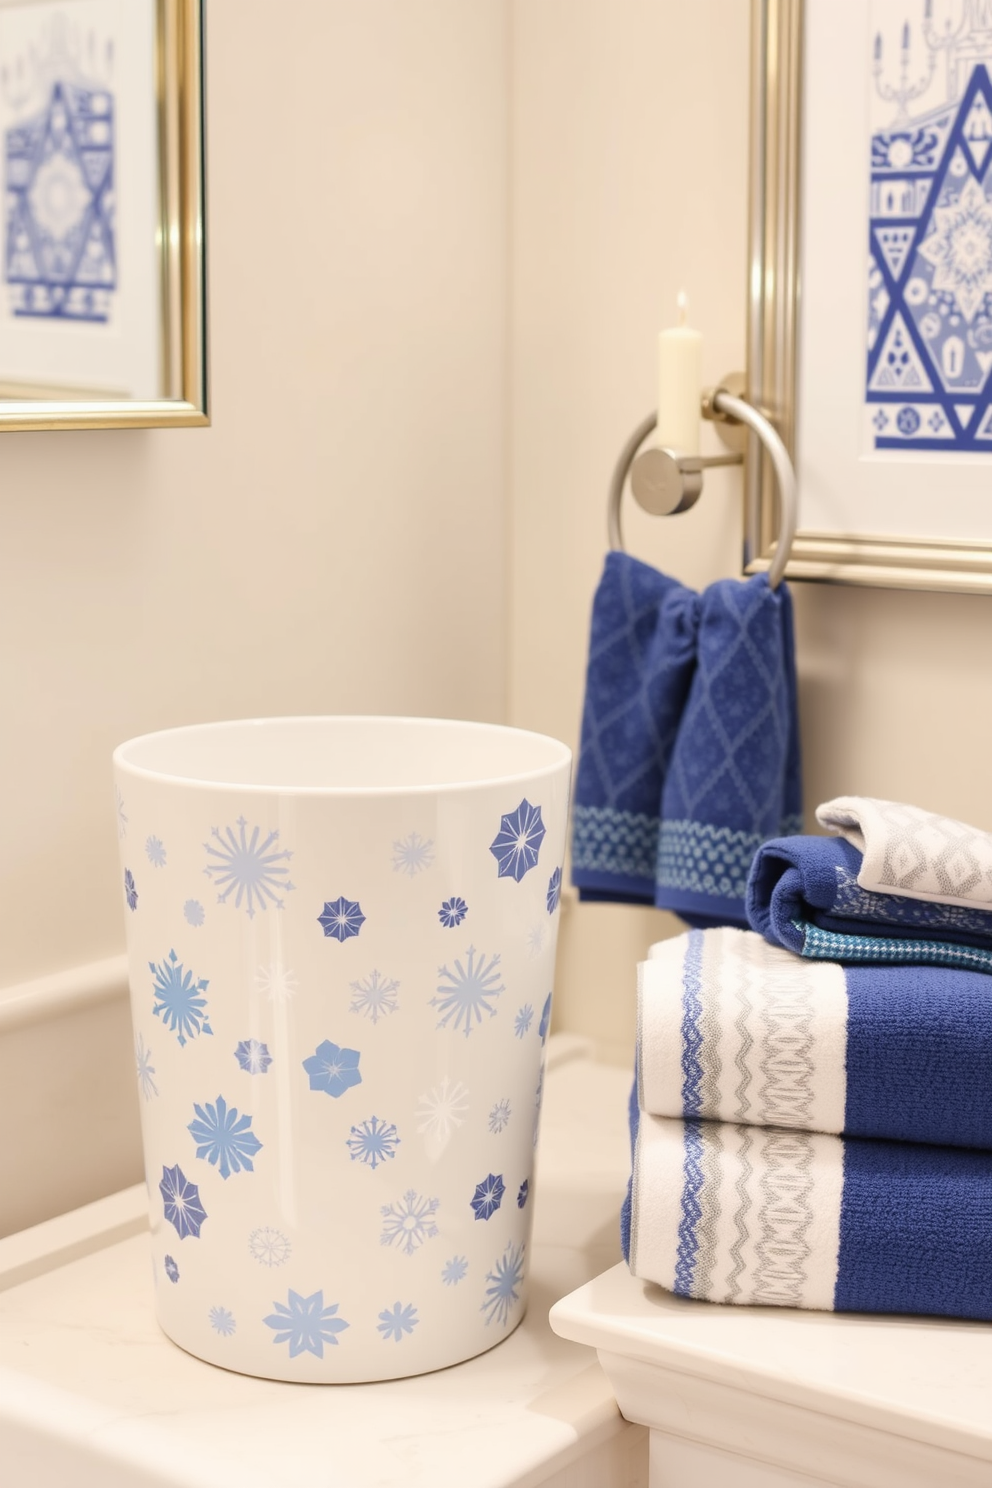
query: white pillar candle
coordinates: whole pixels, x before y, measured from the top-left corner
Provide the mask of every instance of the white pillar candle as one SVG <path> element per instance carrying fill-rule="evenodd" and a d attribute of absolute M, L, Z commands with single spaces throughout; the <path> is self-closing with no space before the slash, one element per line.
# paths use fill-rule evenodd
<path fill-rule="evenodd" d="M 687 325 L 688 301 L 684 291 L 678 295 L 678 325 L 660 331 L 658 336 L 659 370 L 658 415 L 656 442 L 658 446 L 691 455 L 699 454 L 702 386 L 702 338 L 700 333 Z"/>

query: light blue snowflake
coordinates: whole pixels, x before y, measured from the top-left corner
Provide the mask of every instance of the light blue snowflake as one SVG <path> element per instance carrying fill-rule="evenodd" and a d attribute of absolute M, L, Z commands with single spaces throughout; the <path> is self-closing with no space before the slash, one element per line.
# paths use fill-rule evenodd
<path fill-rule="evenodd" d="M 263 1146 L 250 1128 L 252 1117 L 246 1114 L 240 1116 L 236 1108 L 229 1106 L 220 1094 L 215 1103 L 194 1104 L 196 1119 L 187 1126 L 196 1144 L 196 1156 L 219 1168 L 220 1176 L 225 1180 L 233 1173 L 243 1170 L 253 1172 L 253 1158 Z"/>
<path fill-rule="evenodd" d="M 382 1206 L 380 1211 L 384 1221 L 380 1241 L 381 1245 L 394 1245 L 408 1255 L 413 1255 L 425 1241 L 436 1236 L 439 1230 L 433 1218 L 439 1208 L 439 1199 L 419 1196 L 412 1188 L 406 1192 L 401 1200 L 389 1205 Z"/>
<path fill-rule="evenodd" d="M 511 1114 L 510 1100 L 505 1098 L 495 1103 L 488 1116 L 488 1126 L 491 1134 L 499 1134 L 505 1129 L 509 1122 Z"/>
<path fill-rule="evenodd" d="M 232 1336 L 236 1330 L 236 1322 L 230 1310 L 220 1306 L 213 1306 L 209 1312 L 210 1326 L 221 1336 Z"/>
<path fill-rule="evenodd" d="M 560 900 L 562 876 L 561 867 L 556 867 L 549 881 L 546 897 L 547 910 L 549 914 L 553 914 L 558 907 Z"/>
<path fill-rule="evenodd" d="M 327 938 L 335 938 L 342 943 L 347 939 L 358 935 L 366 919 L 358 902 L 349 900 L 341 895 L 336 901 L 325 901 L 323 910 L 318 919 Z"/>
<path fill-rule="evenodd" d="M 130 869 L 125 869 L 124 876 L 124 883 L 126 903 L 133 912 L 136 909 L 138 901 L 138 894 L 136 889 L 134 877 Z"/>
<path fill-rule="evenodd" d="M 453 1019 L 454 1030 L 462 1029 L 467 1038 L 473 1027 L 473 1022 L 481 1024 L 483 1011 L 494 1017 L 497 1010 L 489 1003 L 504 991 L 499 972 L 500 955 L 496 954 L 487 962 L 484 954 L 478 954 L 471 945 L 466 953 L 467 965 L 456 959 L 453 972 L 445 965 L 439 968 L 438 975 L 448 985 L 437 985 L 437 996 L 431 999 L 430 1005 L 440 1007 L 442 1015 L 437 1025 L 439 1029 L 446 1026 Z"/>
<path fill-rule="evenodd" d="M 490 1174 L 476 1186 L 473 1198 L 469 1201 L 477 1220 L 488 1220 L 499 1208 L 506 1189 L 501 1175 Z"/>
<path fill-rule="evenodd" d="M 552 994 L 549 993 L 543 1006 L 539 1024 L 539 1035 L 543 1046 L 546 1040 L 549 1028 L 552 1006 Z"/>
<path fill-rule="evenodd" d="M 134 1047 L 137 1079 L 143 1097 L 146 1101 L 159 1094 L 153 1077 L 156 1072 L 155 1068 L 151 1063 L 150 1051 L 145 1044 L 142 1034 L 139 1032 L 136 1037 Z"/>
<path fill-rule="evenodd" d="M 317 1048 L 314 1054 L 303 1061 L 303 1067 L 307 1071 L 311 1090 L 324 1091 L 334 1098 L 338 1098 L 348 1089 L 362 1083 L 362 1077 L 359 1071 L 360 1052 L 339 1046 L 329 1040 L 324 1040 Z"/>
<path fill-rule="evenodd" d="M 468 909 L 466 901 L 458 896 L 453 896 L 443 902 L 437 913 L 442 926 L 446 928 L 454 928 L 460 925 L 466 916 Z"/>
<path fill-rule="evenodd" d="M 154 1015 L 161 1016 L 166 1027 L 177 1033 L 179 1045 L 184 1046 L 188 1036 L 194 1037 L 201 1033 L 212 1035 L 206 1010 L 206 999 L 201 995 L 209 985 L 207 979 L 195 980 L 193 972 L 185 970 L 183 964 L 179 962 L 175 950 L 171 949 L 160 965 L 150 962 L 149 967 L 155 977 L 154 994 L 157 1003 L 153 1009 Z"/>
<path fill-rule="evenodd" d="M 486 1281 L 491 1283 L 486 1289 L 485 1298 L 480 1309 L 486 1316 L 486 1326 L 497 1320 L 506 1328 L 512 1308 L 519 1300 L 519 1292 L 524 1276 L 524 1246 L 515 1246 L 509 1242 L 503 1255 L 495 1264 L 493 1271 L 487 1273 Z"/>
<path fill-rule="evenodd" d="M 237 832 L 230 825 L 222 831 L 215 827 L 210 830 L 216 846 L 208 842 L 203 845 L 210 861 L 203 871 L 219 889 L 218 902 L 224 903 L 234 891 L 234 909 L 241 909 L 243 899 L 248 917 L 253 919 L 256 909 L 267 909 L 269 902 L 280 910 L 283 906 L 281 895 L 294 889 L 294 885 L 289 881 L 287 864 L 293 855 L 291 851 L 274 849 L 280 833 L 273 829 L 262 841 L 262 829 L 254 826 L 249 838 L 245 816 L 241 816 L 235 824 Z"/>
<path fill-rule="evenodd" d="M 517 1200 L 517 1204 L 518 1208 L 523 1209 L 526 1205 L 529 1193 L 529 1180 L 525 1178 L 518 1189 Z"/>
<path fill-rule="evenodd" d="M 393 843 L 393 871 L 404 873 L 411 878 L 422 872 L 431 866 L 434 860 L 434 844 L 432 839 L 424 839 L 416 831 L 404 839 Z"/>
<path fill-rule="evenodd" d="M 154 867 L 159 868 L 166 866 L 166 848 L 157 836 L 151 835 L 146 839 L 145 850 L 147 857 Z"/>
<path fill-rule="evenodd" d="M 163 1165 L 163 1175 L 158 1186 L 163 1199 L 165 1220 L 174 1225 L 180 1240 L 189 1236 L 197 1238 L 207 1215 L 200 1200 L 198 1186 L 186 1179 L 179 1165 L 169 1168 Z"/>
<path fill-rule="evenodd" d="M 447 1286 L 454 1286 L 464 1279 L 468 1269 L 467 1259 L 462 1256 L 453 1256 L 445 1265 L 442 1270 L 441 1277 L 443 1284 Z"/>
<path fill-rule="evenodd" d="M 394 1157 L 396 1148 L 400 1143 L 396 1126 L 382 1121 L 373 1114 L 371 1119 L 351 1128 L 351 1135 L 346 1144 L 349 1149 L 353 1161 L 359 1161 L 369 1166 L 374 1170 L 381 1162 Z"/>
<path fill-rule="evenodd" d="M 129 818 L 126 813 L 124 800 L 119 787 L 115 785 L 115 797 L 117 818 L 118 834 L 119 839 L 123 839 L 126 835 Z"/>
<path fill-rule="evenodd" d="M 338 1334 L 350 1325 L 337 1315 L 340 1303 L 325 1306 L 322 1289 L 308 1297 L 304 1297 L 289 1289 L 286 1304 L 274 1301 L 275 1313 L 263 1319 L 263 1323 L 276 1331 L 275 1344 L 288 1343 L 291 1359 L 307 1351 L 322 1359 L 324 1344 L 338 1346 Z"/>
<path fill-rule="evenodd" d="M 272 1268 L 286 1263 L 292 1253 L 292 1242 L 280 1231 L 268 1225 L 256 1229 L 250 1234 L 248 1244 L 249 1252 L 258 1263 Z"/>
<path fill-rule="evenodd" d="M 398 981 L 382 976 L 378 970 L 373 969 L 367 977 L 349 984 L 353 995 L 349 1011 L 369 1017 L 375 1025 L 380 1017 L 396 1011 L 398 1004 L 396 994 L 400 985 Z"/>
<path fill-rule="evenodd" d="M 522 1039 L 529 1031 L 533 1018 L 533 1007 L 528 1003 L 519 1009 L 514 1022 L 514 1032 L 517 1037 Z"/>
<path fill-rule="evenodd" d="M 176 1284 L 180 1278 L 180 1272 L 177 1263 L 171 1255 L 167 1254 L 164 1259 L 164 1268 L 167 1276 L 171 1283 Z"/>
<path fill-rule="evenodd" d="M 202 927 L 205 920 L 205 912 L 202 904 L 197 899 L 189 899 L 184 903 L 183 910 L 184 916 L 188 924 L 195 928 Z"/>
<path fill-rule="evenodd" d="M 499 877 L 511 877 L 518 883 L 527 872 L 537 864 L 540 847 L 546 832 L 542 819 L 540 806 L 533 806 L 524 798 L 514 813 L 502 815 L 500 830 L 490 846 L 490 850 L 497 860 Z"/>
<path fill-rule="evenodd" d="M 397 1301 L 391 1309 L 382 1310 L 379 1315 L 380 1321 L 376 1326 L 383 1336 L 383 1341 L 387 1341 L 391 1338 L 397 1343 L 401 1342 L 405 1334 L 411 1333 L 419 1321 L 416 1307 L 410 1304 L 404 1307 Z"/>
<path fill-rule="evenodd" d="M 252 1075 L 265 1074 L 273 1061 L 266 1044 L 253 1038 L 239 1041 L 234 1053 L 239 1065 L 242 1070 Z"/>

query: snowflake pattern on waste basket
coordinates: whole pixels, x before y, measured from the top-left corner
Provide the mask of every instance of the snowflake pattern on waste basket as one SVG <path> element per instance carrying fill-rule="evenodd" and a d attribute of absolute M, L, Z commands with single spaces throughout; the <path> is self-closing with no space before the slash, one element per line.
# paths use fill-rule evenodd
<path fill-rule="evenodd" d="M 149 967 L 154 976 L 154 994 L 156 1001 L 153 1011 L 171 1031 L 176 1032 L 180 1046 L 185 1046 L 188 1034 L 192 1038 L 200 1034 L 212 1035 L 203 994 L 209 985 L 207 979 L 196 979 L 192 972 L 185 969 L 173 948 L 158 966 L 150 961 Z"/>
<path fill-rule="evenodd" d="M 460 925 L 465 918 L 469 908 L 465 900 L 457 896 L 453 896 L 443 902 L 437 913 L 442 926 L 446 928 L 455 928 Z"/>
<path fill-rule="evenodd" d="M 375 1025 L 379 1018 L 397 1010 L 398 1002 L 396 995 L 400 985 L 397 980 L 385 977 L 374 968 L 367 977 L 349 983 L 353 995 L 350 1007 L 351 1012 L 368 1017 Z"/>
<path fill-rule="evenodd" d="M 374 1169 L 385 1160 L 395 1157 L 396 1149 L 400 1142 L 395 1125 L 386 1123 L 374 1115 L 368 1120 L 351 1127 L 351 1135 L 346 1142 L 352 1161 L 358 1161 Z"/>
<path fill-rule="evenodd" d="M 380 1211 L 383 1218 L 383 1225 L 379 1243 L 384 1245 L 397 1246 L 404 1254 L 412 1255 L 429 1239 L 433 1238 L 439 1233 L 434 1217 L 439 1207 L 439 1199 L 422 1197 L 412 1189 L 406 1192 L 401 1199 L 392 1204 L 382 1206 Z"/>
<path fill-rule="evenodd" d="M 248 1244 L 249 1253 L 260 1264 L 271 1268 L 285 1264 L 292 1254 L 292 1245 L 287 1236 L 277 1229 L 269 1226 L 263 1226 L 253 1230 L 249 1237 Z"/>
<path fill-rule="evenodd" d="M 542 819 L 540 806 L 533 806 L 524 798 L 515 812 L 502 815 L 500 830 L 490 846 L 490 851 L 497 860 L 498 878 L 511 877 L 518 882 L 537 864 L 540 847 L 546 832 Z"/>
<path fill-rule="evenodd" d="M 323 910 L 318 919 L 327 938 L 334 938 L 342 943 L 349 938 L 357 936 L 367 917 L 362 913 L 359 901 L 350 901 L 343 895 L 334 901 L 325 901 Z"/>
<path fill-rule="evenodd" d="M 238 1043 L 234 1053 L 240 1068 L 251 1075 L 265 1074 L 273 1061 L 266 1043 L 253 1038 L 249 1038 Z"/>
<path fill-rule="evenodd" d="M 382 1334 L 384 1343 L 390 1339 L 398 1343 L 402 1341 L 404 1335 L 412 1332 L 419 1322 L 416 1307 L 411 1304 L 403 1306 L 398 1300 L 391 1309 L 386 1309 L 380 1312 L 377 1327 Z"/>
<path fill-rule="evenodd" d="M 221 1306 L 213 1306 L 209 1312 L 209 1319 L 210 1325 L 220 1336 L 232 1336 L 236 1330 L 236 1323 L 231 1311 Z"/>
<path fill-rule="evenodd" d="M 303 1067 L 307 1072 L 311 1090 L 325 1092 L 334 1098 L 339 1098 L 347 1090 L 361 1083 L 362 1077 L 359 1071 L 360 1052 L 349 1048 L 343 1048 L 329 1040 L 323 1040 L 313 1055 L 302 1061 Z"/>
<path fill-rule="evenodd" d="M 196 1145 L 196 1156 L 219 1168 L 220 1176 L 226 1180 L 231 1174 L 243 1170 L 253 1172 L 253 1158 L 263 1145 L 251 1130 L 252 1117 L 246 1114 L 240 1115 L 235 1107 L 229 1107 L 222 1096 L 218 1095 L 216 1103 L 194 1104 L 195 1120 L 187 1125 Z"/>
<path fill-rule="evenodd" d="M 559 905 L 561 892 L 562 872 L 560 867 L 556 867 L 549 881 L 546 897 L 547 912 L 552 916 Z"/>
<path fill-rule="evenodd" d="M 432 839 L 424 839 L 417 832 L 413 832 L 404 839 L 393 842 L 393 853 L 392 862 L 394 871 L 403 873 L 411 878 L 416 876 L 431 866 L 434 860 L 434 844 Z"/>
<path fill-rule="evenodd" d="M 464 1279 L 467 1273 L 468 1267 L 467 1259 L 462 1256 L 453 1256 L 445 1265 L 441 1273 L 442 1283 L 446 1286 L 454 1286 Z"/>
<path fill-rule="evenodd" d="M 253 918 L 257 909 L 266 910 L 270 903 L 280 910 L 284 905 L 282 895 L 295 888 L 289 880 L 287 864 L 293 855 L 290 850 L 276 849 L 279 832 L 273 829 L 263 839 L 261 827 L 255 826 L 249 830 L 246 818 L 241 815 L 233 827 L 210 829 L 213 841 L 203 844 L 209 860 L 204 872 L 219 890 L 217 898 L 219 903 L 225 903 L 233 892 L 235 909 L 241 909 L 243 901 L 248 918 Z"/>
<path fill-rule="evenodd" d="M 524 1245 L 515 1246 L 510 1242 L 501 1258 L 496 1262 L 493 1270 L 486 1275 L 486 1281 L 490 1283 L 485 1292 L 485 1298 L 480 1309 L 486 1316 L 487 1326 L 496 1320 L 506 1328 L 513 1307 L 519 1300 L 519 1291 L 524 1275 Z"/>
<path fill-rule="evenodd" d="M 470 1205 L 474 1212 L 476 1220 L 488 1221 L 499 1208 L 505 1191 L 502 1175 L 490 1174 L 476 1186 Z"/>
<path fill-rule="evenodd" d="M 129 908 L 133 911 L 137 909 L 138 897 L 134 877 L 130 869 L 125 869 L 124 876 L 124 885 L 126 902 Z"/>
<path fill-rule="evenodd" d="M 274 1301 L 275 1312 L 262 1320 L 265 1325 L 275 1330 L 274 1344 L 288 1343 L 290 1359 L 308 1351 L 319 1358 L 323 1357 L 324 1345 L 338 1346 L 337 1334 L 349 1327 L 348 1322 L 337 1316 L 340 1304 L 336 1303 L 325 1307 L 322 1289 L 306 1297 L 289 1289 L 286 1304 Z"/>
<path fill-rule="evenodd" d="M 438 1007 L 442 1013 L 437 1026 L 439 1030 L 451 1023 L 455 1031 L 463 1031 L 467 1038 L 474 1027 L 481 1024 L 483 1011 L 493 1018 L 498 1010 L 490 1004 L 505 991 L 499 971 L 501 957 L 497 953 L 487 961 L 484 953 L 477 953 L 472 945 L 467 950 L 465 963 L 455 958 L 453 971 L 445 964 L 438 969 L 439 982 L 436 996 L 431 999 L 430 1005 Z"/>
<path fill-rule="evenodd" d="M 171 1168 L 163 1166 L 163 1175 L 158 1186 L 163 1199 L 165 1220 L 174 1226 L 181 1240 L 189 1236 L 198 1238 L 203 1224 L 208 1216 L 200 1200 L 198 1186 L 187 1179 L 178 1164 Z"/>

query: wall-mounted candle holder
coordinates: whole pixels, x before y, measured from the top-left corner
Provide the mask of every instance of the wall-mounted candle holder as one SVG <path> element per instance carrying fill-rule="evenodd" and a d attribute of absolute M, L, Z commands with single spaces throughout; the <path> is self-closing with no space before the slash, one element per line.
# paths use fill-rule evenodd
<path fill-rule="evenodd" d="M 623 447 L 610 481 L 608 511 L 609 547 L 623 551 L 621 512 L 623 490 L 629 471 L 632 491 L 640 507 L 654 515 L 672 515 L 691 509 L 701 493 L 705 468 L 743 464 L 748 429 L 756 435 L 768 453 L 776 475 L 779 496 L 780 526 L 774 554 L 768 573 L 770 587 L 776 588 L 786 568 L 797 525 L 797 499 L 795 471 L 785 446 L 771 422 L 742 397 L 745 384 L 744 374 L 733 374 L 701 395 L 700 417 L 715 423 L 724 442 L 735 447 L 733 454 L 704 456 L 656 446 L 638 453 L 658 422 L 654 412 L 639 424 Z"/>

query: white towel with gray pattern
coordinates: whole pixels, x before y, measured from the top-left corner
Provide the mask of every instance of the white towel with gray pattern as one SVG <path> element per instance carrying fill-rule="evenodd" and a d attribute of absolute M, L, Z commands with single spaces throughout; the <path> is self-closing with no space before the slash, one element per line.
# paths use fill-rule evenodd
<path fill-rule="evenodd" d="M 869 891 L 944 904 L 992 910 L 992 833 L 914 806 L 869 797 L 841 796 L 820 805 L 815 812 L 818 822 L 826 829 L 843 837 L 864 855 L 857 884 Z"/>

